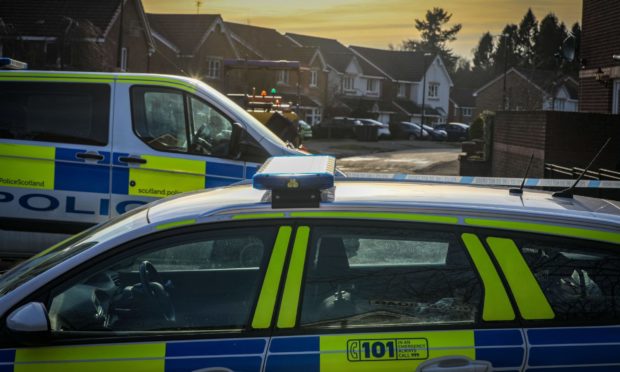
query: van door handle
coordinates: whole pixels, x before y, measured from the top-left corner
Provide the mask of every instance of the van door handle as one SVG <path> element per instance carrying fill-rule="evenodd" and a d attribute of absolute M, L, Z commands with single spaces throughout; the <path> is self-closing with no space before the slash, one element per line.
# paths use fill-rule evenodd
<path fill-rule="evenodd" d="M 147 163 L 147 160 L 141 158 L 129 157 L 119 157 L 118 159 L 120 162 L 133 163 L 139 164 L 143 164 Z"/>
<path fill-rule="evenodd" d="M 421 372 L 487 372 L 492 370 L 492 365 L 490 362 L 482 360 L 472 360 L 463 356 L 448 356 L 431 359 L 419 365 L 416 371 Z"/>
<path fill-rule="evenodd" d="M 75 156 L 80 159 L 102 160 L 104 159 L 104 156 L 99 154 L 93 153 L 77 153 Z"/>

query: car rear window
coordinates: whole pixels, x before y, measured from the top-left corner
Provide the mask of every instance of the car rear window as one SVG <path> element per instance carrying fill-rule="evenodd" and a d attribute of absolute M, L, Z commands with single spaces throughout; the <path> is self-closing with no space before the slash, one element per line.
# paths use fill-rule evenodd
<path fill-rule="evenodd" d="M 48 142 L 94 145 L 104 145 L 108 144 L 110 96 L 110 86 L 106 84 L 72 83 L 0 82 L 0 138 Z"/>

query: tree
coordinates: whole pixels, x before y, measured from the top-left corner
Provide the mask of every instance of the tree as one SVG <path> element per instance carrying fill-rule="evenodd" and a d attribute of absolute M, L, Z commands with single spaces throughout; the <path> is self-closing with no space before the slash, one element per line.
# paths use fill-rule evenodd
<path fill-rule="evenodd" d="M 492 68 L 493 64 L 493 51 L 494 45 L 492 36 L 489 32 L 485 32 L 482 36 L 476 49 L 474 49 L 474 57 L 473 61 L 474 71 L 484 72 L 488 71 Z"/>
<path fill-rule="evenodd" d="M 516 46 L 517 52 L 520 56 L 520 66 L 525 67 L 530 67 L 534 65 L 535 50 L 535 46 L 538 33 L 538 22 L 530 7 L 524 16 L 519 26 L 517 44 Z"/>
<path fill-rule="evenodd" d="M 449 71 L 453 71 L 456 63 L 456 58 L 448 47 L 446 43 L 456 40 L 456 36 L 463 26 L 460 24 L 456 24 L 449 27 L 447 26 L 453 15 L 440 8 L 436 7 L 427 11 L 424 19 L 415 19 L 415 27 L 420 33 L 420 40 L 405 40 L 402 44 L 404 50 L 415 50 L 433 53 L 441 56 Z"/>
<path fill-rule="evenodd" d="M 538 69 L 545 70 L 551 70 L 559 68 L 557 57 L 555 55 L 558 51 L 567 35 L 566 29 L 563 23 L 560 24 L 557 17 L 553 13 L 549 13 L 542 19 L 535 46 L 536 56 L 536 65 Z"/>
<path fill-rule="evenodd" d="M 521 59 L 516 49 L 516 46 L 518 42 L 518 28 L 516 24 L 511 24 L 505 26 L 497 44 L 497 46 L 493 54 L 494 68 L 495 73 L 498 74 L 504 73 L 504 69 L 508 70 L 512 67 L 519 66 Z"/>

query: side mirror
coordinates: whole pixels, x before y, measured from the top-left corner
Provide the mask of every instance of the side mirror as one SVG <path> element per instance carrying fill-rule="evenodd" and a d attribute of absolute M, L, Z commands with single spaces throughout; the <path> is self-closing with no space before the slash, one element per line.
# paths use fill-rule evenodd
<path fill-rule="evenodd" d="M 15 335 L 16 339 L 22 343 L 27 344 L 41 344 L 47 339 L 50 333 L 50 324 L 46 308 L 41 302 L 30 302 L 18 308 L 8 315 L 6 321 L 6 325 L 8 330 Z"/>
<path fill-rule="evenodd" d="M 242 154 L 241 145 L 240 147 L 241 138 L 245 129 L 243 125 L 237 122 L 232 124 L 232 130 L 231 137 L 229 145 L 229 157 L 236 160 L 241 158 Z"/>

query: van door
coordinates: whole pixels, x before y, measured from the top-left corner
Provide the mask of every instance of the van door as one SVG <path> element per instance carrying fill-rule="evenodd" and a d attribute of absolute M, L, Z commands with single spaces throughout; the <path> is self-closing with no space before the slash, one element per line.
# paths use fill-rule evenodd
<path fill-rule="evenodd" d="M 234 121 L 189 89 L 124 83 L 119 82 L 116 86 L 115 126 L 114 130 L 112 200 L 114 214 L 121 214 L 134 207 L 156 199 L 173 195 L 183 192 L 229 185 L 245 178 L 244 162 L 231 159 L 230 150 Z"/>
<path fill-rule="evenodd" d="M 55 79 L 41 80 L 35 77 L 21 78 L 0 77 L 0 167 L 0 218 L 4 228 L 11 230 L 30 230 L 60 233 L 74 233 L 108 218 L 110 211 L 109 205 L 111 152 L 110 147 L 110 105 L 112 93 L 112 80 L 101 77 L 79 77 L 71 75 L 54 75 Z"/>

